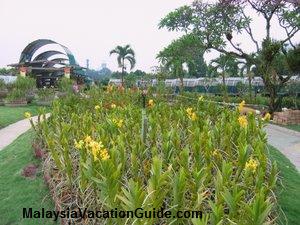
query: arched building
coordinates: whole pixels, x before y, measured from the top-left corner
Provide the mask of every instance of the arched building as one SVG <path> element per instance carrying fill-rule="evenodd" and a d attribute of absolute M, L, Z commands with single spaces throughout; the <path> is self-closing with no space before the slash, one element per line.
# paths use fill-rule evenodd
<path fill-rule="evenodd" d="M 80 66 L 76 61 L 73 54 L 67 47 L 52 40 L 46 39 L 38 39 L 28 44 L 21 53 L 20 58 L 18 63 L 7 65 L 18 69 L 21 75 L 25 76 L 29 73 L 39 79 L 45 80 L 46 79 L 57 79 L 63 76 L 78 78 L 85 78 L 85 68 Z M 54 50 L 49 50 L 43 51 L 38 54 L 36 54 L 41 48 L 50 44 L 56 45 L 62 49 L 62 51 Z"/>

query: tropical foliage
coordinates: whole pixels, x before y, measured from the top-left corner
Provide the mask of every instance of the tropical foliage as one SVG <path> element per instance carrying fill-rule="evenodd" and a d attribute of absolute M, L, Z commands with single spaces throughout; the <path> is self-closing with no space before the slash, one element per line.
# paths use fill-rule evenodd
<path fill-rule="evenodd" d="M 182 86 L 183 84 L 183 77 L 184 75 L 183 64 L 186 64 L 188 68 L 188 72 L 190 76 L 206 76 L 206 65 L 204 61 L 203 56 L 204 51 L 202 47 L 201 40 L 197 36 L 192 34 L 188 34 L 183 36 L 180 38 L 174 41 L 169 45 L 158 53 L 157 57 L 160 61 L 164 67 L 172 71 L 174 77 L 180 78 Z"/>
<path fill-rule="evenodd" d="M 36 83 L 35 79 L 30 77 L 26 77 L 18 76 L 16 82 L 13 83 L 13 88 L 16 89 L 21 90 L 27 93 L 29 93 L 33 91 L 36 87 Z"/>
<path fill-rule="evenodd" d="M 72 80 L 68 78 L 63 77 L 63 78 L 60 79 L 58 83 L 58 90 L 65 93 L 68 93 L 72 91 L 72 86 L 75 81 Z"/>
<path fill-rule="evenodd" d="M 110 55 L 115 54 L 117 55 L 117 59 L 118 65 L 122 70 L 122 74 L 121 78 L 122 82 L 122 86 L 124 86 L 124 73 L 126 70 L 126 61 L 128 61 L 130 65 L 130 69 L 133 69 L 135 65 L 136 62 L 135 57 L 135 53 L 131 47 L 129 46 L 131 45 L 125 45 L 124 47 L 120 46 L 118 46 L 110 52 Z"/>
<path fill-rule="evenodd" d="M 8 101 L 21 100 L 22 100 L 26 101 L 26 97 L 30 94 L 33 94 L 35 90 L 35 86 L 36 84 L 35 79 L 28 77 L 24 77 L 18 76 L 15 82 L 10 84 L 7 84 L 6 87 L 8 87 L 9 91 L 9 92 L 6 98 Z"/>
<path fill-rule="evenodd" d="M 9 69 L 7 68 L 0 68 L 0 75 L 16 75 L 18 73 L 16 69 L 14 68 Z"/>
<path fill-rule="evenodd" d="M 19 100 L 26 101 L 26 92 L 24 90 L 18 89 L 12 89 L 14 90 L 10 91 L 6 97 L 7 102 L 8 101 L 12 101 Z"/>
<path fill-rule="evenodd" d="M 105 224 L 218 224 L 271 224 L 276 222 L 276 197 L 273 192 L 277 177 L 276 165 L 272 164 L 267 157 L 266 134 L 262 129 L 267 119 L 256 119 L 254 115 L 240 116 L 239 110 L 243 107 L 244 103 L 235 111 L 220 107 L 213 103 L 207 102 L 202 97 L 198 99 L 167 99 L 160 94 L 155 97 L 148 93 L 147 106 L 146 140 L 141 139 L 142 118 L 140 94 L 128 89 L 117 90 L 110 85 L 106 91 L 91 89 L 85 97 L 70 95 L 65 98 L 54 101 L 50 119 L 34 127 L 43 145 L 49 152 L 49 159 L 45 160 L 52 166 L 49 178 L 56 188 L 56 194 L 63 208 L 87 207 L 91 210 L 134 210 L 140 207 L 146 210 L 163 208 L 171 211 L 173 216 L 178 210 L 195 210 L 203 212 L 203 219 L 164 218 L 94 219 L 92 223 Z M 87 224 L 92 219 L 86 218 L 81 224 Z"/>
<path fill-rule="evenodd" d="M 201 41 L 202 46 L 205 51 L 215 50 L 220 53 L 242 60 L 248 64 L 253 64 L 264 81 L 266 88 L 269 93 L 270 97 L 269 107 L 272 112 L 279 108 L 281 99 L 279 98 L 278 94 L 290 78 L 293 72 L 297 72 L 295 65 L 299 65 L 299 46 L 294 43 L 295 39 L 293 39 L 299 31 L 300 27 L 299 4 L 295 1 L 243 0 L 219 0 L 212 3 L 201 1 L 194 1 L 193 4 L 181 7 L 170 13 L 162 19 L 159 25 L 160 28 L 166 28 L 171 31 L 182 31 L 188 34 L 196 35 Z M 261 16 L 266 30 L 265 35 L 262 41 L 254 35 L 253 18 L 255 14 Z M 271 26 L 271 21 L 277 21 L 282 30 L 287 35 L 278 41 L 278 36 L 272 37 L 272 34 L 278 34 L 272 29 L 277 26 Z M 251 52 L 246 51 L 246 46 L 241 44 L 239 38 L 241 34 L 247 36 L 253 47 Z M 286 66 L 288 73 L 283 75 L 277 65 L 279 57 Z"/>
<path fill-rule="evenodd" d="M 227 76 L 236 76 L 238 73 L 238 64 L 236 60 L 232 57 L 227 55 L 222 54 L 216 59 L 212 60 L 211 64 L 213 69 L 214 69 L 217 73 L 219 69 L 221 74 L 223 87 L 222 87 L 224 95 L 224 97 L 227 101 L 228 96 L 227 95 L 227 87 L 225 81 L 227 80 L 225 80 Z"/>
<path fill-rule="evenodd" d="M 40 101 L 46 102 L 49 101 L 49 102 L 53 100 L 55 96 L 55 92 L 54 88 L 40 88 L 39 90 L 38 88 L 37 95 L 37 100 Z"/>

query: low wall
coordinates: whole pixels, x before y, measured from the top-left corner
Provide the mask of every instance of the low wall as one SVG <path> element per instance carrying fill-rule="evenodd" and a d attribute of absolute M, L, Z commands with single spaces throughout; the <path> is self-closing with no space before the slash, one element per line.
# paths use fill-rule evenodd
<path fill-rule="evenodd" d="M 273 122 L 281 125 L 285 125 L 300 124 L 300 110 L 287 110 L 289 111 L 281 112 L 275 112 L 273 118 Z"/>

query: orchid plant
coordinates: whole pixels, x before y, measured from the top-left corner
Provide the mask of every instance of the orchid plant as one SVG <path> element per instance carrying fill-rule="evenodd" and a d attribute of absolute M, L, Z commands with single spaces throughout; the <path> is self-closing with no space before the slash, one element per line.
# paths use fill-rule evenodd
<path fill-rule="evenodd" d="M 202 219 L 165 218 L 95 219 L 90 223 L 113 224 L 245 224 L 275 224 L 277 215 L 276 198 L 273 191 L 277 180 L 277 166 L 268 159 L 267 139 L 263 127 L 268 118 L 262 119 L 256 118 L 253 114 L 241 116 L 239 112 L 243 106 L 243 102 L 237 110 L 219 106 L 200 97 L 194 101 L 174 99 L 170 101 L 162 95 L 152 96 L 147 100 L 147 131 L 146 142 L 141 141 L 141 105 L 140 94 L 126 89 L 121 92 L 111 87 L 105 91 L 98 89 L 92 89 L 87 93 L 88 98 L 77 95 L 72 95 L 54 101 L 50 118 L 39 125 L 39 136 L 49 152 L 49 159 L 52 163 L 52 180 L 57 184 L 57 191 L 61 193 L 71 193 L 77 201 L 66 203 L 63 207 L 87 207 L 91 209 L 111 209 L 134 210 L 140 207 L 146 210 L 162 208 L 175 212 L 179 210 L 200 210 L 204 215 Z"/>

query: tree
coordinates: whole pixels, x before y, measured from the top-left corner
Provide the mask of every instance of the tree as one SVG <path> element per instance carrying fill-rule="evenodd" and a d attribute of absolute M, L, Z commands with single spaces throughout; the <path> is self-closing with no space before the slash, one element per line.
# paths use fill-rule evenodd
<path fill-rule="evenodd" d="M 153 66 L 152 69 L 152 73 L 153 77 L 154 77 L 160 82 L 162 82 L 166 80 L 167 79 L 172 77 L 172 74 L 170 72 L 165 66 L 161 65 L 159 66 Z"/>
<path fill-rule="evenodd" d="M 252 98 L 252 79 L 256 71 L 256 69 L 255 65 L 250 62 L 246 61 L 239 61 L 238 64 L 241 65 L 240 72 L 242 77 L 245 73 L 248 80 L 248 85 L 249 97 Z"/>
<path fill-rule="evenodd" d="M 199 38 L 193 34 L 187 34 L 178 39 L 173 41 L 172 43 L 161 51 L 158 53 L 157 57 L 160 61 L 166 68 L 170 69 L 175 77 L 179 77 L 181 83 L 181 87 L 183 87 L 183 78 L 185 73 L 183 67 L 185 63 L 191 71 L 188 71 L 194 73 L 198 70 L 197 66 L 199 66 L 199 55 L 203 56 L 203 52 L 202 45 Z"/>
<path fill-rule="evenodd" d="M 300 21 L 299 4 L 295 1 L 273 0 L 219 0 L 212 4 L 201 1 L 195 1 L 191 6 L 184 6 L 170 13 L 160 21 L 159 28 L 165 27 L 169 30 L 183 31 L 189 34 L 197 35 L 201 42 L 205 51 L 214 50 L 254 65 L 262 76 L 266 88 L 270 95 L 269 105 L 271 113 L 278 109 L 280 101 L 278 94 L 279 90 L 283 88 L 292 75 L 294 63 L 288 55 L 287 46 L 295 53 L 298 47 L 293 42 L 293 38 L 300 28 Z M 251 14 L 246 14 L 250 11 L 245 8 L 250 8 L 257 14 L 262 16 L 265 24 L 265 35 L 262 41 L 258 40 L 254 35 L 253 31 Z M 239 34 L 245 34 L 253 44 L 253 52 L 249 53 L 242 48 L 241 43 L 237 43 L 236 36 Z M 272 31 L 271 21 L 277 21 L 281 28 L 285 32 L 286 36 L 280 40 L 275 40 L 275 38 L 271 37 Z M 275 63 L 281 53 L 290 72 L 285 76 L 278 73 Z"/>
<path fill-rule="evenodd" d="M 261 74 L 264 81 L 265 86 L 270 96 L 269 106 L 271 112 L 273 112 L 280 108 L 281 102 L 283 96 L 277 94 L 286 86 L 286 85 L 289 80 L 293 74 L 299 72 L 300 54 L 300 50 L 299 46 L 292 49 L 287 50 L 281 46 L 280 42 L 278 41 L 265 40 L 263 43 L 263 47 L 257 59 L 261 62 L 257 64 L 259 73 Z"/>
<path fill-rule="evenodd" d="M 212 64 L 212 66 L 216 71 L 221 70 L 222 82 L 223 90 L 225 98 L 225 100 L 228 100 L 228 97 L 226 83 L 226 79 L 225 81 L 226 76 L 237 76 L 238 72 L 238 64 L 234 57 L 229 56 L 229 55 L 222 54 L 216 59 L 212 60 L 211 66 Z"/>
<path fill-rule="evenodd" d="M 146 75 L 147 73 L 144 71 L 137 69 L 139 70 L 135 70 L 133 73 L 135 77 L 136 76 L 138 78 L 140 78 Z"/>
<path fill-rule="evenodd" d="M 128 74 L 125 70 L 124 73 L 118 71 L 114 71 L 113 73 L 112 71 L 111 78 L 117 79 L 121 79 L 122 77 L 122 75 L 127 76 Z"/>
<path fill-rule="evenodd" d="M 0 68 L 0 75 L 14 75 L 18 74 L 18 73 L 17 69 L 13 68 Z"/>
<path fill-rule="evenodd" d="M 103 67 L 105 68 L 101 68 L 98 72 L 101 77 L 109 77 L 112 73 L 112 72 L 109 68 Z"/>
<path fill-rule="evenodd" d="M 133 72 L 128 73 L 126 77 L 125 78 L 125 82 L 126 86 L 135 86 L 135 85 L 137 81 L 145 78 L 147 74 L 145 71 L 140 70 L 136 70 Z"/>
<path fill-rule="evenodd" d="M 123 47 L 122 46 L 118 46 L 110 52 L 110 55 L 115 54 L 117 54 L 117 59 L 118 65 L 122 70 L 121 78 L 122 86 L 124 86 L 124 73 L 126 70 L 126 66 L 125 61 L 128 61 L 130 65 L 130 67 L 131 71 L 134 67 L 136 62 L 135 58 L 135 54 L 133 50 L 130 46 L 131 45 L 127 45 Z"/>
<path fill-rule="evenodd" d="M 189 76 L 194 77 L 203 77 L 207 76 L 208 68 L 203 56 L 204 55 L 204 51 L 202 50 L 200 50 L 199 53 L 194 55 L 192 62 L 191 62 L 187 64 L 189 73 Z"/>

